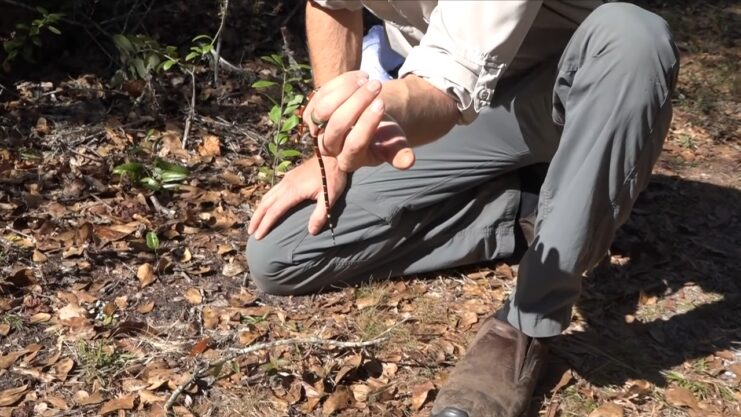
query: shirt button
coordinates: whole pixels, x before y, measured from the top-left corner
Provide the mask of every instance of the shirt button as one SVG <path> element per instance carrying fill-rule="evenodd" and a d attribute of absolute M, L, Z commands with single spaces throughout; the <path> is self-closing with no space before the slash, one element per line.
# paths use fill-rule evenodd
<path fill-rule="evenodd" d="M 483 89 L 478 93 L 478 97 L 481 101 L 488 102 L 490 97 L 490 91 L 487 89 Z"/>

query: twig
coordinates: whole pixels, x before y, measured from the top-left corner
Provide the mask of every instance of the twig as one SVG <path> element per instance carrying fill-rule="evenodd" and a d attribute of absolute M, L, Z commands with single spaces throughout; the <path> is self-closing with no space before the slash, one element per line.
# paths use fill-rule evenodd
<path fill-rule="evenodd" d="M 311 338 L 294 338 L 277 340 L 270 342 L 259 343 L 240 349 L 231 349 L 227 355 L 215 362 L 198 365 L 192 375 L 184 382 L 177 387 L 165 403 L 164 407 L 165 415 L 167 416 L 171 415 L 171 409 L 174 403 L 186 388 L 192 384 L 199 378 L 205 376 L 209 368 L 218 367 L 238 357 L 258 351 L 285 345 L 323 345 L 350 349 L 357 348 L 362 348 L 376 345 L 388 340 L 390 332 L 400 325 L 408 321 L 409 317 L 405 319 L 386 330 L 372 340 L 357 342 L 346 342 L 329 339 Z"/>
<path fill-rule="evenodd" d="M 30 240 L 34 243 L 36 243 L 36 240 L 34 236 L 25 233 L 6 225 L 5 228 L 8 231 L 24 237 Z"/>
<path fill-rule="evenodd" d="M 176 211 L 168 209 L 161 205 L 161 204 L 155 195 L 151 195 L 150 200 L 157 211 L 169 218 L 175 217 L 174 216 Z"/>
<path fill-rule="evenodd" d="M 193 118 L 195 114 L 196 87 L 196 82 L 195 77 L 194 70 L 190 70 L 189 73 L 191 77 L 192 90 L 189 110 L 185 121 L 184 132 L 183 136 L 182 145 L 183 149 L 187 149 L 186 147 L 188 139 Z"/>
<path fill-rule="evenodd" d="M 214 79 L 215 86 L 218 82 L 218 73 L 220 60 L 220 56 L 223 38 L 222 33 L 225 26 L 229 4 L 229 0 L 222 0 L 221 15 L 221 20 L 220 25 L 215 36 L 214 37 L 217 43 L 215 51 L 213 67 Z"/>

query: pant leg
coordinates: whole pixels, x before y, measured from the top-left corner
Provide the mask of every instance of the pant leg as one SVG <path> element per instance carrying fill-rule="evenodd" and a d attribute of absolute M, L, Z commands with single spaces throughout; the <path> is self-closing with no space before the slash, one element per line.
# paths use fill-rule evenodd
<path fill-rule="evenodd" d="M 555 70 L 555 62 L 525 78 L 502 83 L 492 107 L 484 110 L 475 122 L 467 126 L 458 126 L 440 140 L 416 149 L 417 163 L 409 171 L 397 171 L 386 164 L 376 167 L 360 169 L 351 176 L 348 190 L 333 210 L 336 238 L 334 245 L 327 229 L 316 236 L 309 235 L 305 229 L 314 204 L 304 204 L 286 216 L 276 228 L 260 241 L 250 239 L 246 248 L 251 277 L 261 289 L 270 293 L 293 294 L 313 292 L 341 284 L 437 270 L 510 256 L 514 249 L 516 215 L 519 203 L 519 181 L 514 169 L 549 160 L 556 149 L 560 130 L 551 120 L 552 98 L 551 91 Z"/>
<path fill-rule="evenodd" d="M 559 63 L 559 71 L 554 90 L 553 120 L 563 123 L 563 135 L 541 189 L 535 240 L 521 260 L 516 293 L 503 313 L 509 322 L 531 336 L 544 337 L 557 335 L 569 325 L 572 306 L 581 290 L 581 275 L 603 257 L 612 241 L 616 230 L 627 218 L 638 195 L 645 187 L 668 130 L 672 113 L 670 97 L 675 84 L 679 65 L 678 53 L 667 25 L 660 17 L 631 4 L 615 3 L 600 6 L 584 21 L 572 38 Z"/>

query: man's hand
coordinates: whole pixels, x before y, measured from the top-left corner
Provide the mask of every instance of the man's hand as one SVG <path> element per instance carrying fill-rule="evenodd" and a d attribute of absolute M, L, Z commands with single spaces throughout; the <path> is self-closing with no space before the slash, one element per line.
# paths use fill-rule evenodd
<path fill-rule="evenodd" d="M 363 166 L 372 166 L 387 162 L 399 169 L 407 169 L 414 164 L 414 154 L 403 130 L 398 123 L 385 113 L 384 101 L 379 97 L 382 87 L 380 81 L 367 79 L 367 74 L 360 71 L 352 71 L 336 77 L 321 88 L 308 105 L 303 116 L 315 136 L 320 131 L 315 122 L 327 122 L 319 141 L 320 149 L 323 155 L 336 156 L 340 169 L 347 172 L 353 171 Z"/>
<path fill-rule="evenodd" d="M 322 183 L 317 160 L 314 156 L 286 174 L 284 178 L 265 195 L 255 211 L 248 227 L 248 233 L 260 240 L 269 232 L 279 219 L 285 215 L 291 208 L 306 200 L 316 200 L 318 203 L 309 220 L 308 230 L 313 235 L 321 231 L 327 220 L 327 214 L 323 200 Z M 348 174 L 338 169 L 336 158 L 323 157 L 327 179 L 329 200 L 329 207 L 333 206 L 346 187 Z"/>

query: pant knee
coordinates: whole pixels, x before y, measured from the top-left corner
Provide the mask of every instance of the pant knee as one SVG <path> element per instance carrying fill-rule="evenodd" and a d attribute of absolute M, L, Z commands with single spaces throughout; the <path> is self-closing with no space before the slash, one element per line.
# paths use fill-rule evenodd
<path fill-rule="evenodd" d="M 289 257 L 286 253 L 286 249 L 278 246 L 267 237 L 262 240 L 257 240 L 251 236 L 247 245 L 246 254 L 250 277 L 258 288 L 265 293 L 277 295 L 296 295 L 298 286 L 295 284 L 297 277 L 297 267 L 291 263 Z"/>
<path fill-rule="evenodd" d="M 668 24 L 663 18 L 638 6 L 628 3 L 610 3 L 598 7 L 587 19 L 584 23 L 590 31 L 589 52 L 590 56 L 599 56 L 606 53 L 613 52 L 618 56 L 621 62 L 635 74 L 643 71 L 636 71 L 637 68 L 644 68 L 648 62 L 656 62 L 667 75 L 673 75 L 678 69 L 679 53 Z"/>

